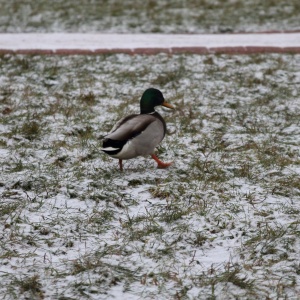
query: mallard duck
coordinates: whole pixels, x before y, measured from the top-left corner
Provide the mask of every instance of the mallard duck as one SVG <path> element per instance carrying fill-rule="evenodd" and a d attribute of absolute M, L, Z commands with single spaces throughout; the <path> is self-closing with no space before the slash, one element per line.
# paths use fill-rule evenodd
<path fill-rule="evenodd" d="M 174 107 L 170 104 L 166 102 L 161 91 L 154 88 L 148 88 L 143 94 L 140 101 L 140 114 L 133 114 L 125 117 L 118 121 L 109 133 L 104 137 L 102 151 L 114 158 L 119 159 L 119 166 L 121 171 L 123 171 L 123 167 L 122 160 L 131 159 L 140 156 L 145 156 L 149 155 L 156 161 L 158 168 L 166 168 L 172 164 L 172 162 L 166 163 L 160 161 L 158 157 L 154 154 L 154 150 L 163 139 L 166 132 L 166 123 L 160 114 L 155 111 L 155 107 L 161 105 L 173 109 Z"/>

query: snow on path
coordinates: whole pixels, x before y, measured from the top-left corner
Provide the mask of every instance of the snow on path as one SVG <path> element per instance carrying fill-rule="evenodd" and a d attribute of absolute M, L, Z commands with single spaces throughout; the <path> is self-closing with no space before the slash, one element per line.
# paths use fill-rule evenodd
<path fill-rule="evenodd" d="M 10 52 L 27 53 L 36 52 L 52 54 L 56 53 L 61 54 L 65 54 L 77 52 L 94 53 L 115 52 L 150 53 L 165 52 L 176 53 L 180 52 L 203 53 L 228 52 L 246 53 L 261 52 L 287 52 L 300 53 L 300 33 L 261 33 L 239 34 L 155 34 L 100 34 L 62 33 L 52 33 L 42 34 L 38 33 L 6 34 L 0 34 L 0 53 Z"/>

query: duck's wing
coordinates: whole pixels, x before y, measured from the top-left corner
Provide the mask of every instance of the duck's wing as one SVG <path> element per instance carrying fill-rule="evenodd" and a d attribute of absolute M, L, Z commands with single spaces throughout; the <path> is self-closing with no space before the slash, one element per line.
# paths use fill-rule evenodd
<path fill-rule="evenodd" d="M 126 141 L 131 139 L 135 137 L 145 130 L 152 122 L 156 121 L 155 117 L 150 115 L 146 115 L 142 114 L 144 115 L 134 115 L 128 116 L 124 118 L 117 122 L 117 123 L 108 135 L 105 136 L 105 138 L 121 141 Z"/>
<path fill-rule="evenodd" d="M 113 127 L 109 133 L 107 135 L 111 134 L 112 133 L 118 129 L 122 124 L 131 119 L 139 115 L 137 114 L 131 114 L 133 115 L 129 115 L 125 117 L 124 117 L 118 121 L 117 122 Z"/>
<path fill-rule="evenodd" d="M 107 153 L 111 154 L 115 154 L 120 151 L 127 142 L 132 139 L 136 137 L 146 130 L 149 125 L 158 119 L 152 115 L 142 114 L 140 115 L 131 115 L 124 118 L 117 122 L 116 124 L 108 135 L 106 135 L 103 141 L 103 146 L 102 150 Z"/>

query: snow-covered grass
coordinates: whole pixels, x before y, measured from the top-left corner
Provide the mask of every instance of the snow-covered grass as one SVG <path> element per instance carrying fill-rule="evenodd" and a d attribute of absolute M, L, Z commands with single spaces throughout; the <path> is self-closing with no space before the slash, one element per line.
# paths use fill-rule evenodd
<path fill-rule="evenodd" d="M 3 299 L 127 299 L 298 299 L 300 291 L 300 230 L 299 223 L 300 201 L 300 160 L 299 156 L 300 134 L 300 55 L 207 56 L 179 55 L 132 56 L 119 54 L 106 56 L 1 56 L 0 97 L 0 225 L 0 290 Z M 158 150 L 159 157 L 165 161 L 174 160 L 174 165 L 166 170 L 157 170 L 152 159 L 139 158 L 125 162 L 123 174 L 118 171 L 118 162 L 100 152 L 101 138 L 122 115 L 139 111 L 139 99 L 143 90 L 151 86 L 161 89 L 166 99 L 177 108 L 173 111 L 157 108 L 166 119 L 169 133 Z"/>
<path fill-rule="evenodd" d="M 98 0 L 56 0 L 51 2 L 43 0 L 35 1 L 13 0 L 9 1 L 0 0 L 0 32 L 100 32 L 139 33 L 143 32 L 180 33 L 204 33 L 277 30 L 299 30 L 300 4 L 298 0 L 291 0 L 287 1 L 281 0 L 201 0 L 162 0 L 158 1 L 150 0 L 143 1 L 119 0 L 102 1 Z"/>

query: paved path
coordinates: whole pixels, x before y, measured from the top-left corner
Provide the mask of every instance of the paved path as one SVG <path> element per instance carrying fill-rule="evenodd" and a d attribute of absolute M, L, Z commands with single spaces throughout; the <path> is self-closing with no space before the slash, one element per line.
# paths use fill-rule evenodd
<path fill-rule="evenodd" d="M 90 54 L 113 53 L 148 54 L 154 54 L 162 52 L 169 53 L 195 53 L 199 54 L 218 53 L 244 54 L 259 53 L 300 53 L 300 32 L 293 32 L 289 33 L 256 33 L 234 34 L 159 34 L 88 34 L 66 33 L 51 33 L 41 34 L 37 33 L 11 34 L 0 34 L 0 53 L 44 54 Z"/>

